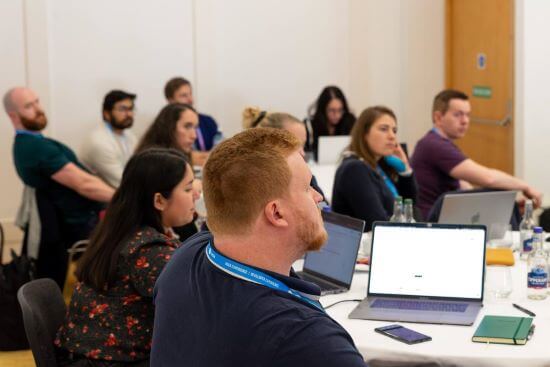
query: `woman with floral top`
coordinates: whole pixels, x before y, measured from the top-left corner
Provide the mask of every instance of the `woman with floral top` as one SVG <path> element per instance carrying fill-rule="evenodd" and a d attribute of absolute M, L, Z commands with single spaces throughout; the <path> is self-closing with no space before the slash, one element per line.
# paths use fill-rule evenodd
<path fill-rule="evenodd" d="M 77 270 L 78 283 L 75 288 L 64 323 L 59 330 L 55 341 L 58 351 L 60 366 L 148 366 L 152 335 L 154 308 L 152 301 L 153 290 L 156 279 L 176 248 L 180 247 L 180 242 L 173 237 L 172 227 L 184 225 L 192 221 L 194 213 L 194 203 L 198 195 L 192 186 L 194 175 L 184 155 L 177 150 L 157 148 L 144 151 L 131 158 L 124 171 L 121 184 L 115 193 L 104 218 L 92 236 L 89 246 L 79 263 Z"/>

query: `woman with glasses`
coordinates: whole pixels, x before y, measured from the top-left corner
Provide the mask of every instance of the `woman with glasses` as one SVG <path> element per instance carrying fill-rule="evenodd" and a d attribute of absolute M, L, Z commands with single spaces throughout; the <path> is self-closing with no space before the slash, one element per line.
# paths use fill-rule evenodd
<path fill-rule="evenodd" d="M 308 120 L 311 126 L 309 130 L 308 143 L 309 150 L 313 152 L 317 160 L 318 142 L 319 136 L 349 135 L 354 124 L 356 118 L 350 111 L 345 97 L 342 91 L 337 86 L 328 86 L 324 88 L 314 104 L 310 108 Z"/>

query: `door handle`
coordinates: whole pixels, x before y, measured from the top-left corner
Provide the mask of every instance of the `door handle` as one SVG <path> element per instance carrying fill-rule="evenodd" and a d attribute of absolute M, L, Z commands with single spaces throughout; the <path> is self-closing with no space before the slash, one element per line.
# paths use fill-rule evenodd
<path fill-rule="evenodd" d="M 512 101 L 510 100 L 507 104 L 507 110 L 506 114 L 503 118 L 499 120 L 493 119 L 488 119 L 475 117 L 471 117 L 471 122 L 475 122 L 476 123 L 490 125 L 499 126 L 503 127 L 508 125 L 512 120 Z"/>

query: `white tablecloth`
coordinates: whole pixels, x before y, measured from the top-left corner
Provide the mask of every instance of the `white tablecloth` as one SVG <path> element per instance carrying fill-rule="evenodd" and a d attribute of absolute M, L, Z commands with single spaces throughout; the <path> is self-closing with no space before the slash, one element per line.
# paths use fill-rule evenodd
<path fill-rule="evenodd" d="M 509 298 L 503 300 L 485 297 L 484 306 L 473 326 L 460 326 L 401 323 L 412 329 L 432 337 L 433 341 L 412 345 L 408 345 L 374 332 L 375 327 L 391 324 L 391 322 L 381 321 L 354 320 L 348 319 L 348 315 L 356 306 L 358 302 L 348 302 L 336 305 L 327 310 L 328 314 L 341 324 L 352 336 L 357 347 L 367 361 L 377 360 L 398 361 L 434 362 L 444 365 L 473 366 L 550 366 L 550 298 L 542 301 L 529 300 L 526 296 L 526 263 L 516 258 L 516 265 L 512 267 L 513 291 Z M 532 338 L 525 346 L 473 343 L 471 338 L 484 315 L 528 316 L 511 306 L 516 303 L 536 313 L 534 321 L 536 328 Z M 321 303 L 325 306 L 340 300 L 355 299 L 363 299 L 366 295 L 368 276 L 366 271 L 356 271 L 350 292 L 321 297 Z"/>

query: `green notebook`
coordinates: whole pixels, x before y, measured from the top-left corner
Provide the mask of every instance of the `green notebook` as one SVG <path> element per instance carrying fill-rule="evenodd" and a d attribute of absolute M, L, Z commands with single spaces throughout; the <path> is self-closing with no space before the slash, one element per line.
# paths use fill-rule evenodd
<path fill-rule="evenodd" d="M 477 342 L 491 343 L 508 344 L 517 344 L 522 345 L 526 344 L 530 332 L 533 319 L 528 317 L 492 316 L 488 315 L 483 318 L 483 319 L 472 338 L 472 341 Z"/>

